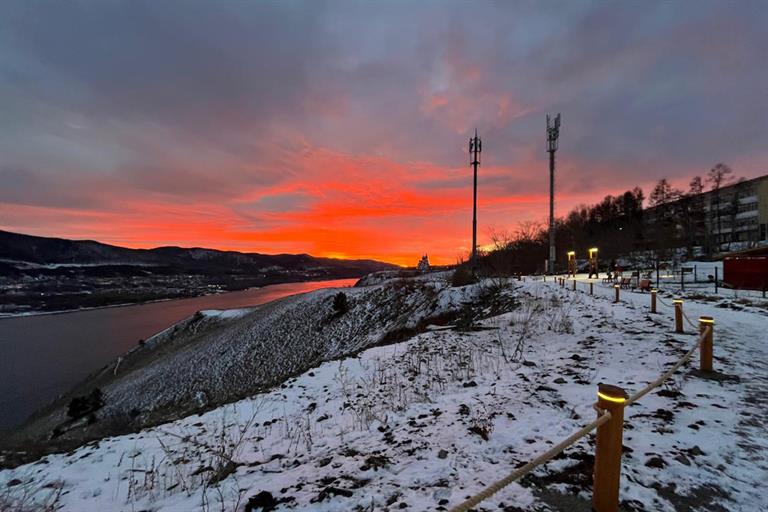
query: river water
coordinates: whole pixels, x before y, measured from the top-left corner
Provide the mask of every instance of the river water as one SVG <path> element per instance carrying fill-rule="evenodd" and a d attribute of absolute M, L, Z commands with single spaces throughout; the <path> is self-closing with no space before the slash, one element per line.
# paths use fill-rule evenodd
<path fill-rule="evenodd" d="M 334 280 L 279 284 L 235 292 L 135 305 L 62 313 L 4 318 L 0 319 L 0 431 L 17 427 L 31 413 L 46 404 L 84 378 L 136 345 L 139 339 L 145 339 L 200 310 L 237 308 L 258 305 L 287 296 L 307 292 L 321 288 L 353 286 L 357 279 Z"/>

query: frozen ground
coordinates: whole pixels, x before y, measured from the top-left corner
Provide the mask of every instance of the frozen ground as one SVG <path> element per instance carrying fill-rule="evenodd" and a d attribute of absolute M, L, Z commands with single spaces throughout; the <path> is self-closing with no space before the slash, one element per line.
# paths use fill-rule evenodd
<path fill-rule="evenodd" d="M 75 511 L 298 510 L 446 510 L 591 421 L 597 382 L 621 385 L 631 393 L 657 377 L 695 342 L 696 335 L 672 333 L 672 310 L 660 305 L 659 315 L 648 314 L 648 294 L 623 293 L 623 303 L 531 280 L 490 283 L 500 296 L 516 300 L 514 310 L 501 314 L 478 311 L 473 325 L 462 324 L 465 329 L 431 329 L 402 343 L 367 349 L 355 357 L 325 363 L 285 382 L 281 387 L 211 411 L 124 436 L 110 438 L 0 474 L 0 501 L 16 511 L 40 503 Z M 767 315 L 757 307 L 737 310 L 687 300 L 684 308 L 691 318 L 706 314 L 715 317 L 715 376 L 697 374 L 697 356 L 666 385 L 627 409 L 621 489 L 624 510 L 760 511 L 768 507 L 762 487 L 768 479 L 766 410 L 768 387 Z M 593 440 L 591 436 L 481 505 L 477 510 L 589 510 Z M 471 289 L 450 289 L 452 302 Z"/>

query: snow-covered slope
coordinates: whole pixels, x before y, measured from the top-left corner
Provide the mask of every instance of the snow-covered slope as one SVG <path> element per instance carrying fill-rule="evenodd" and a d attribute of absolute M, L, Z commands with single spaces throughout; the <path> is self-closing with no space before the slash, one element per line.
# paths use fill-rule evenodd
<path fill-rule="evenodd" d="M 83 383 L 30 424 L 16 437 L 30 436 L 34 439 L 46 439 L 53 431 L 56 443 L 115 433 L 122 433 L 238 399 L 275 385 L 322 362 L 344 356 L 383 342 L 399 341 L 423 329 L 423 322 L 432 317 L 451 318 L 451 313 L 463 309 L 462 302 L 477 298 L 487 288 L 482 284 L 466 287 L 457 292 L 443 278 L 388 281 L 379 285 L 342 290 L 347 297 L 347 312 L 338 312 L 333 310 L 333 297 L 339 290 L 325 289 L 276 301 L 248 311 L 199 313 L 151 338 Z M 102 389 L 105 405 L 95 415 L 95 421 L 68 421 L 66 406 L 73 397 L 87 395 L 95 388 Z"/>
<path fill-rule="evenodd" d="M 623 293 L 623 304 L 556 287 L 553 283 L 485 283 L 496 298 L 515 296 L 515 309 L 501 314 L 490 300 L 473 309 L 474 326 L 467 330 L 431 329 L 404 342 L 366 349 L 354 357 L 324 363 L 274 389 L 214 410 L 124 436 L 110 438 L 0 474 L 0 500 L 55 503 L 65 510 L 90 511 L 121 510 L 179 511 L 200 510 L 445 510 L 553 445 L 592 419 L 597 382 L 617 384 L 632 392 L 658 376 L 695 342 L 695 334 L 673 334 L 671 309 L 648 315 L 648 295 Z M 768 477 L 765 394 L 768 389 L 768 349 L 764 340 L 768 317 L 757 312 L 727 310 L 686 301 L 688 316 L 707 314 L 715 317 L 715 377 L 705 378 L 695 372 L 696 358 L 663 387 L 626 410 L 621 490 L 624 510 L 647 511 L 704 510 L 763 511 L 768 503 L 761 489 Z M 587 438 L 532 474 L 483 503 L 477 510 L 589 510 L 593 439 Z M 467 300 L 477 292 L 469 288 L 443 289 L 446 301 Z M 353 333 L 337 346 L 358 346 Z"/>

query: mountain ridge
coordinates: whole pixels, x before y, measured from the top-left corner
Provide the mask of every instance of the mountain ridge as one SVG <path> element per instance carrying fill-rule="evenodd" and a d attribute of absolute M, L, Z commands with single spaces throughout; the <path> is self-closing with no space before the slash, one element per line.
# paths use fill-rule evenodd
<path fill-rule="evenodd" d="M 278 261 L 287 259 L 306 260 L 328 263 L 338 263 L 342 262 L 374 264 L 393 269 L 399 267 L 393 264 L 372 259 L 344 259 L 313 256 L 307 253 L 294 254 L 288 253 L 271 254 L 214 249 L 204 247 L 160 246 L 148 249 L 140 248 L 129 248 L 88 239 L 79 240 L 56 237 L 46 237 L 8 231 L 0 229 L 0 259 L 8 259 L 16 261 L 42 264 L 75 263 L 74 257 L 80 256 L 78 263 L 129 263 L 115 258 L 119 255 L 135 259 L 142 263 L 155 263 L 158 259 L 171 253 L 175 256 L 190 255 L 196 252 L 204 252 L 213 254 L 219 257 L 231 257 L 265 261 L 271 259 Z M 58 253 L 54 255 L 40 256 L 39 250 Z M 94 259 L 99 255 L 103 259 Z"/>

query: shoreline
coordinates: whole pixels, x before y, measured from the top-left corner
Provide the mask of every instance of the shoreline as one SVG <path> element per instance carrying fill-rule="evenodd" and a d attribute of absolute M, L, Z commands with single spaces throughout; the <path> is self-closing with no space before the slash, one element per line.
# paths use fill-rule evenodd
<path fill-rule="evenodd" d="M 145 301 L 121 303 L 101 306 L 85 307 L 70 309 L 50 311 L 40 310 L 36 310 L 27 312 L 7 313 L 0 313 L 0 321 L 4 319 L 26 317 L 51 315 L 89 311 L 132 306 L 187 299 L 209 296 L 261 288 L 263 287 L 250 287 L 239 290 L 234 290 L 215 293 L 210 293 L 178 297 L 173 297 L 158 299 L 154 299 Z M 283 283 L 275 283 L 278 284 L 285 284 Z"/>
<path fill-rule="evenodd" d="M 225 290 L 217 292 L 197 294 L 193 295 L 177 297 L 172 297 L 142 301 L 112 304 L 101 306 L 85 307 L 52 311 L 38 310 L 9 313 L 0 312 L 0 320 L 27 317 L 51 315 L 89 311 L 106 309 L 111 308 L 125 307 L 188 299 L 248 291 L 251 290 L 261 289 L 270 286 L 296 283 L 303 282 L 314 282 L 333 281 L 345 279 L 355 279 L 360 280 L 363 276 L 355 276 L 351 277 L 339 277 L 328 279 L 309 279 L 297 281 L 283 281 L 265 284 L 258 286 L 251 286 L 234 290 Z"/>

